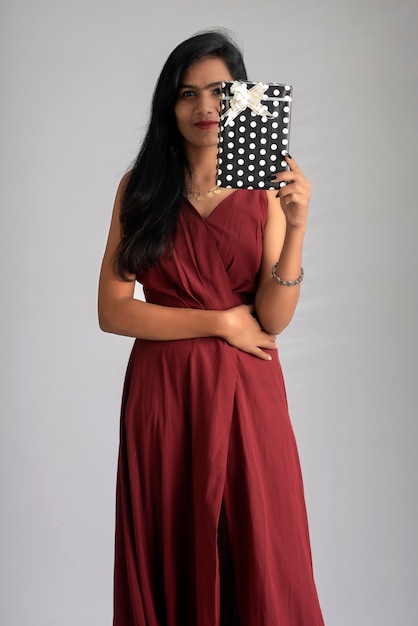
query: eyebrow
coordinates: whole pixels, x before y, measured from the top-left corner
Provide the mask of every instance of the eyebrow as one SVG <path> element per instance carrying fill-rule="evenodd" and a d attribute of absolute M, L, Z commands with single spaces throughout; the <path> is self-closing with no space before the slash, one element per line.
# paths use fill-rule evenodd
<path fill-rule="evenodd" d="M 180 84 L 178 89 L 187 88 L 199 89 L 201 88 L 196 85 L 188 84 Z M 222 81 L 217 81 L 212 83 L 211 83 L 203 87 L 202 89 L 205 89 L 221 85 Z"/>

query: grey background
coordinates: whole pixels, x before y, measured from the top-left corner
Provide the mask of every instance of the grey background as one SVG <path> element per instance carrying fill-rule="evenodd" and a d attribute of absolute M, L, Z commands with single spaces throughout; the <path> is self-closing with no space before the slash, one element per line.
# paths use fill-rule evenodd
<path fill-rule="evenodd" d="M 116 185 L 138 149 L 155 80 L 169 52 L 178 42 L 205 27 L 221 25 L 233 29 L 244 49 L 250 77 L 256 80 L 287 82 L 295 86 L 291 151 L 314 185 L 304 259 L 306 278 L 295 320 L 280 338 L 280 350 L 303 468 L 318 588 L 327 626 L 409 626 L 418 623 L 417 528 L 417 231 L 416 169 L 417 163 L 417 5 L 414 0 L 276 1 L 223 0 L 144 3 L 132 0 L 6 0 L 1 6 L 1 264 L 3 280 L 1 315 L 2 388 L 1 393 L 1 622 L 6 626 L 103 626 L 111 623 L 114 502 L 119 407 L 124 372 L 132 340 L 100 333 L 96 317 L 97 281 Z"/>

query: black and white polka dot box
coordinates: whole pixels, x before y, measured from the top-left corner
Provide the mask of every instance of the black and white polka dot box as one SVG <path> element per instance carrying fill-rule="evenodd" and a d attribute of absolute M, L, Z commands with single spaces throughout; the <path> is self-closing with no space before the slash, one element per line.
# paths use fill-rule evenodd
<path fill-rule="evenodd" d="M 292 86 L 275 83 L 258 83 L 246 81 L 227 81 L 222 84 L 221 106 L 218 143 L 217 166 L 217 185 L 228 188 L 271 189 L 277 188 L 277 184 L 271 183 L 268 178 L 277 172 L 289 169 L 284 158 L 288 152 L 292 98 Z"/>

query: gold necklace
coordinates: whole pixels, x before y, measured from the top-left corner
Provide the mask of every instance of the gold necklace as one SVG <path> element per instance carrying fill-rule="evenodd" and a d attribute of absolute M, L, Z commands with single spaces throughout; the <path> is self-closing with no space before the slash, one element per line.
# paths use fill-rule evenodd
<path fill-rule="evenodd" d="M 189 200 L 193 198 L 199 201 L 205 200 L 207 198 L 212 198 L 214 195 L 222 193 L 223 190 L 217 186 L 212 187 L 208 192 L 204 193 L 190 189 L 188 189 L 186 193 L 187 197 Z"/>

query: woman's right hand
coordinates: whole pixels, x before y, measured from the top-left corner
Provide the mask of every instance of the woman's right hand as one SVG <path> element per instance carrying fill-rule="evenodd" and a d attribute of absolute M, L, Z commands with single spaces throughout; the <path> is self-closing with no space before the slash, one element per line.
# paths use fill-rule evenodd
<path fill-rule="evenodd" d="M 271 360 L 271 355 L 264 351 L 263 348 L 269 350 L 277 349 L 276 336 L 268 334 L 263 330 L 253 314 L 254 306 L 250 305 L 239 305 L 223 312 L 225 327 L 222 336 L 230 345 L 264 360 Z"/>

